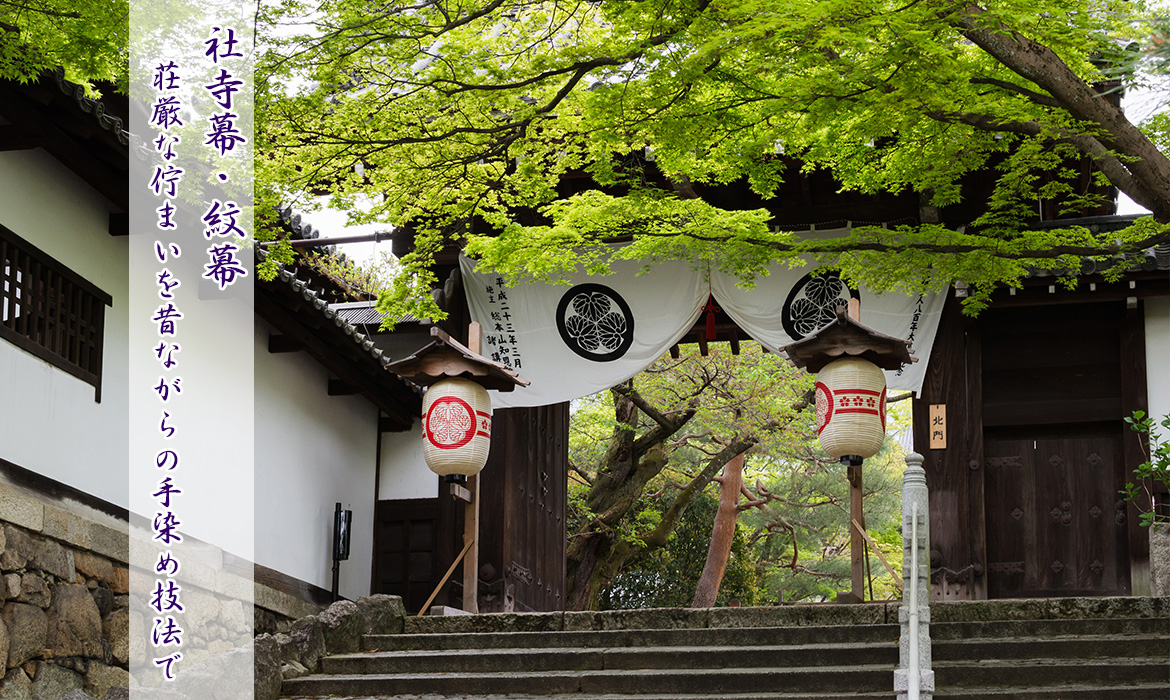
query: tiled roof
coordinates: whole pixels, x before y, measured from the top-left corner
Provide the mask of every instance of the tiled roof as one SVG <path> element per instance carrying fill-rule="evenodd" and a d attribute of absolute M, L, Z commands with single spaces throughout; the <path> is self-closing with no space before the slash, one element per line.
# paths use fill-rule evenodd
<path fill-rule="evenodd" d="M 64 94 L 73 98 L 82 111 L 89 114 L 93 114 L 101 128 L 114 134 L 123 146 L 129 146 L 129 134 L 125 129 L 121 118 L 106 113 L 106 106 L 101 102 L 85 95 L 85 87 L 64 79 L 64 69 L 58 67 L 53 74 L 54 79 L 60 91 Z"/>
<path fill-rule="evenodd" d="M 278 264 L 280 269 L 274 281 L 285 284 L 295 293 L 301 296 L 318 313 L 342 331 L 349 339 L 383 368 L 392 362 L 392 358 L 376 345 L 370 335 L 360 330 L 355 323 L 349 321 L 326 301 L 324 290 L 314 290 L 310 283 L 297 277 L 295 273 L 282 264 Z M 423 393 L 421 388 L 398 377 L 398 380 L 418 394 Z M 257 248 L 257 255 L 261 260 L 267 254 L 262 250 Z"/>
<path fill-rule="evenodd" d="M 381 325 L 384 319 L 383 315 L 375 309 L 375 301 L 359 301 L 357 302 L 344 302 L 330 304 L 330 308 L 334 310 L 337 314 L 351 324 L 377 327 Z M 395 320 L 395 324 L 408 323 L 429 323 L 429 320 L 419 318 L 411 314 L 407 314 L 399 317 Z"/>

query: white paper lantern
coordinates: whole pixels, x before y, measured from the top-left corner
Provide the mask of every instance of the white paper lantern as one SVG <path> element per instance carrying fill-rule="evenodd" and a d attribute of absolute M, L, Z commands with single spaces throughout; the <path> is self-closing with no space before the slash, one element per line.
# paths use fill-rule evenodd
<path fill-rule="evenodd" d="M 441 380 L 432 385 L 424 395 L 422 411 L 423 453 L 428 466 L 433 472 L 446 477 L 465 477 L 477 474 L 486 465 L 490 444 L 491 422 L 491 401 L 485 388 L 467 379 L 456 377 Z"/>
<path fill-rule="evenodd" d="M 886 385 L 884 373 L 873 363 L 857 357 L 845 357 L 829 363 L 819 372 L 815 389 L 817 428 L 822 447 L 832 457 L 837 459 L 851 454 L 868 459 L 880 450 L 885 435 Z"/>

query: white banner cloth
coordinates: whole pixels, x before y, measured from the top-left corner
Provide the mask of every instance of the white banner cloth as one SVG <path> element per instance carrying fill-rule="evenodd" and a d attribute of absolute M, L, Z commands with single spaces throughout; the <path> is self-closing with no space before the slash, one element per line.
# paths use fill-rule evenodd
<path fill-rule="evenodd" d="M 474 260 L 459 258 L 472 319 L 483 325 L 483 354 L 517 371 L 531 386 L 504 393 L 491 392 L 494 408 L 549 405 L 603 391 L 637 374 L 663 355 L 695 324 L 709 295 L 741 329 L 772 352 L 818 329 L 833 318 L 833 308 L 853 295 L 861 299 L 861 323 L 892 336 L 910 339 L 918 362 L 901 370 L 886 372 L 889 389 L 920 391 L 946 295 L 934 293 L 912 296 L 894 293 L 878 295 L 848 288 L 836 275 L 812 276 L 809 269 L 777 264 L 749 290 L 737 287 L 735 278 L 716 271 L 697 270 L 683 262 L 659 263 L 639 277 L 641 262 L 614 261 L 612 274 L 601 278 L 580 273 L 567 285 L 531 283 L 509 287 L 497 273 L 477 271 Z"/>
<path fill-rule="evenodd" d="M 686 263 L 672 262 L 657 264 L 640 277 L 641 262 L 619 261 L 612 264 L 613 274 L 601 278 L 580 272 L 568 286 L 539 283 L 522 284 L 509 288 L 498 274 L 475 271 L 473 261 L 461 256 L 460 265 L 472 319 L 482 324 L 484 339 L 482 354 L 517 371 L 532 385 L 509 392 L 491 392 L 494 408 L 549 405 L 601 392 L 639 373 L 668 351 L 694 324 L 709 293 L 706 277 Z"/>
<path fill-rule="evenodd" d="M 920 392 L 946 294 L 933 293 L 911 296 L 897 293 L 873 294 L 863 287 L 854 291 L 833 273 L 817 277 L 809 274 L 811 268 L 789 268 L 785 265 L 773 265 L 769 276 L 758 278 L 754 288 L 749 290 L 736 287 L 736 278 L 714 271 L 710 275 L 712 293 L 717 303 L 739 327 L 772 352 L 809 334 L 833 319 L 835 306 L 853 296 L 860 300 L 860 323 L 889 336 L 911 340 L 913 354 L 919 361 L 899 370 L 886 372 L 887 387 L 897 390 Z"/>

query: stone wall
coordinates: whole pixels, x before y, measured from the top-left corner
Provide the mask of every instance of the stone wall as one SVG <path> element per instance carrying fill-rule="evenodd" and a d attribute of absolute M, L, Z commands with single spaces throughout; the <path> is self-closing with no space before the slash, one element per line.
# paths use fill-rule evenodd
<path fill-rule="evenodd" d="M 96 512 L 91 518 L 49 503 L 11 485 L 0 483 L 0 660 L 4 660 L 4 677 L 0 684 L 0 700 L 54 700 L 75 689 L 96 697 L 103 697 L 111 687 L 128 686 L 130 596 L 126 529 L 117 529 L 117 519 Z"/>
<path fill-rule="evenodd" d="M 131 592 L 130 566 L 145 572 L 153 569 L 153 561 L 134 561 L 146 548 L 130 546 L 130 528 L 127 521 L 60 495 L 51 495 L 5 481 L 0 477 L 0 700 L 57 700 L 77 689 L 94 698 L 106 697 L 111 688 L 158 685 L 162 680 L 155 670 L 130 672 L 131 657 L 144 666 L 153 612 L 147 605 L 148 591 Z M 292 594 L 252 582 L 250 563 L 236 562 L 234 574 L 221 549 L 199 544 L 197 556 L 183 558 L 185 639 L 181 674 L 196 682 L 200 664 L 222 664 L 224 656 L 238 660 L 245 647 L 250 666 L 252 631 L 290 632 L 293 621 L 320 612 L 323 608 Z M 151 577 L 135 575 L 133 585 L 141 585 Z M 240 601 L 255 600 L 253 611 Z"/>

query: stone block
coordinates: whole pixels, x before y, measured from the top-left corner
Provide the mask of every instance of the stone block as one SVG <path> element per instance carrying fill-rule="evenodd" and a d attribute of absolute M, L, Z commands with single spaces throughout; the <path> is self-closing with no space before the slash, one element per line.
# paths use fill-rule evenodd
<path fill-rule="evenodd" d="M 563 629 L 567 631 L 595 630 L 644 629 L 698 629 L 708 627 L 709 611 L 705 609 L 698 610 L 686 608 L 659 608 L 653 609 L 608 611 L 604 613 L 588 612 L 565 612 L 563 620 Z"/>
<path fill-rule="evenodd" d="M 293 661 L 299 661 L 299 652 L 297 647 L 289 635 L 281 633 L 271 635 L 276 645 L 278 656 L 282 663 L 287 663 Z"/>
<path fill-rule="evenodd" d="M 10 643 L 10 635 L 8 631 L 7 624 L 0 618 L 0 659 L 8 659 Z"/>
<path fill-rule="evenodd" d="M 275 700 L 280 694 L 282 678 L 282 664 L 278 653 L 276 641 L 270 635 L 262 634 L 254 639 L 254 700 Z"/>
<path fill-rule="evenodd" d="M 92 522 L 88 525 L 90 529 L 90 544 L 89 549 L 108 558 L 114 562 L 123 564 L 129 562 L 129 536 L 128 529 L 116 529 Z"/>
<path fill-rule="evenodd" d="M 112 591 L 117 594 L 129 594 L 130 586 L 130 574 L 128 568 L 114 567 L 112 578 L 109 583 Z"/>
<path fill-rule="evenodd" d="M 5 574 L 0 584 L 4 586 L 0 593 L 0 602 L 5 598 L 14 599 L 20 595 L 21 591 L 21 575 L 17 573 Z"/>
<path fill-rule="evenodd" d="M 6 545 L 0 556 L 0 569 L 6 572 L 23 570 L 28 562 L 34 555 L 35 547 L 33 539 L 24 530 L 5 523 L 3 527 L 6 541 Z"/>
<path fill-rule="evenodd" d="M 52 586 L 52 603 L 48 611 L 48 647 L 55 656 L 84 656 L 94 658 L 104 658 L 102 639 L 102 621 L 94 600 L 87 588 L 80 584 Z"/>
<path fill-rule="evenodd" d="M 318 616 L 324 633 L 327 652 L 336 654 L 357 652 L 360 647 L 360 638 L 363 628 L 363 619 L 359 616 L 357 605 L 351 601 L 336 601 Z"/>
<path fill-rule="evenodd" d="M 82 690 L 84 686 L 84 678 L 80 673 L 48 662 L 37 662 L 36 667 L 36 672 L 32 685 L 32 700 L 63 700 L 63 696 L 74 690 Z"/>
<path fill-rule="evenodd" d="M 83 576 L 110 584 L 114 579 L 114 567 L 108 559 L 85 551 L 78 550 L 74 552 L 74 563 L 77 572 Z"/>
<path fill-rule="evenodd" d="M 101 700 L 130 700 L 129 687 L 119 686 L 113 686 L 102 696 Z"/>
<path fill-rule="evenodd" d="M 0 614 L 0 618 L 9 631 L 9 645 L 5 659 L 7 668 L 16 668 L 40 656 L 46 646 L 47 638 L 47 615 L 39 607 L 22 603 L 7 603 Z"/>
<path fill-rule="evenodd" d="M 129 660 L 130 611 L 125 608 L 120 608 L 106 616 L 102 624 L 103 636 L 110 646 L 112 659 L 119 664 L 126 665 Z"/>
<path fill-rule="evenodd" d="M 249 621 L 247 617 L 243 603 L 240 600 L 229 600 L 221 601 L 218 619 L 219 623 L 224 627 L 231 636 L 247 631 Z"/>
<path fill-rule="evenodd" d="M 143 615 L 137 612 L 131 611 L 129 615 L 130 622 L 129 629 L 128 642 L 129 658 L 142 659 L 146 658 L 147 652 L 147 624 Z"/>
<path fill-rule="evenodd" d="M 295 620 L 319 613 L 320 609 L 293 596 L 269 587 L 256 581 L 253 586 L 254 596 L 254 604 L 281 616 Z"/>
<path fill-rule="evenodd" d="M 205 639 L 208 637 L 208 626 L 218 618 L 220 611 L 220 602 L 215 596 L 203 590 L 184 586 L 181 596 L 186 624 L 185 628 L 192 634 Z"/>
<path fill-rule="evenodd" d="M 216 573 L 214 590 L 223 597 L 239 600 L 250 600 L 254 594 L 254 585 L 252 579 L 246 578 L 226 570 L 221 570 Z"/>
<path fill-rule="evenodd" d="M 74 513 L 51 505 L 44 505 L 43 527 L 41 531 L 44 535 L 77 547 L 87 548 L 91 546 L 89 521 Z"/>
<path fill-rule="evenodd" d="M 309 674 L 310 672 L 302 665 L 294 660 L 283 664 L 281 667 L 281 675 L 283 679 L 289 679 L 298 678 Z"/>
<path fill-rule="evenodd" d="M 15 601 L 26 603 L 44 608 L 50 604 L 50 594 L 48 585 L 43 576 L 38 572 L 33 571 L 24 573 L 20 579 L 20 593 L 15 597 Z"/>
<path fill-rule="evenodd" d="M 114 687 L 128 687 L 129 681 L 129 673 L 124 669 L 95 662 L 91 662 L 85 674 L 84 691 L 94 698 L 100 698 L 106 695 L 109 690 Z"/>
<path fill-rule="evenodd" d="M 20 491 L 11 485 L 0 483 L 0 511 L 5 521 L 33 531 L 40 531 L 43 526 L 44 506 L 39 500 Z"/>
<path fill-rule="evenodd" d="M 362 623 L 362 634 L 397 634 L 403 632 L 406 613 L 401 597 L 382 594 L 376 594 L 371 596 L 358 599 L 356 603 Z"/>
<path fill-rule="evenodd" d="M 29 562 L 31 566 L 53 575 L 62 580 L 72 583 L 76 580 L 76 571 L 72 551 L 67 549 L 54 540 L 41 538 L 35 538 L 34 543 L 33 555 Z"/>
<path fill-rule="evenodd" d="M 32 681 L 22 669 L 16 668 L 9 670 L 0 682 L 0 700 L 32 700 Z"/>
<path fill-rule="evenodd" d="M 89 590 L 98 609 L 99 617 L 103 619 L 113 611 L 114 607 L 114 594 L 109 588 L 98 587 Z"/>
<path fill-rule="evenodd" d="M 311 671 L 316 671 L 320 658 L 325 655 L 326 647 L 324 632 L 322 625 L 316 616 L 308 616 L 298 620 L 292 624 L 289 635 L 298 648 L 300 662 Z"/>

